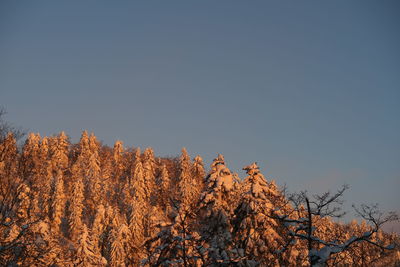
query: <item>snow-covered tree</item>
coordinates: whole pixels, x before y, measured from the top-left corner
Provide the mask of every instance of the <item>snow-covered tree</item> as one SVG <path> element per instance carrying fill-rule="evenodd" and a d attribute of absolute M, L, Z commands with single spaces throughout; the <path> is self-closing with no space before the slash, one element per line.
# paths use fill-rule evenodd
<path fill-rule="evenodd" d="M 128 245 L 130 233 L 129 229 L 126 224 L 122 224 L 117 228 L 113 228 L 111 232 L 111 261 L 110 266 L 115 267 L 125 266 L 126 264 L 127 258 L 126 253 L 128 249 Z"/>
<path fill-rule="evenodd" d="M 32 230 L 34 237 L 34 241 L 31 245 L 31 249 L 36 250 L 36 254 L 39 255 L 38 260 L 39 266 L 49 266 L 56 265 L 62 263 L 62 251 L 59 244 L 54 236 L 50 230 L 50 225 L 46 218 L 46 220 L 42 220 L 37 223 L 33 224 Z"/>
<path fill-rule="evenodd" d="M 192 173 L 193 177 L 196 182 L 196 186 L 195 187 L 199 194 L 200 193 L 202 192 L 204 188 L 205 176 L 205 172 L 203 160 L 198 154 L 194 159 L 193 164 Z"/>
<path fill-rule="evenodd" d="M 84 186 L 81 175 L 79 177 L 79 171 L 76 166 L 73 166 L 72 171 L 72 177 L 74 181 L 73 185 L 72 194 L 70 200 L 70 204 L 69 227 L 70 235 L 73 240 L 76 239 L 82 227 L 82 216 L 84 205 L 83 207 L 84 193 Z"/>
<path fill-rule="evenodd" d="M 171 181 L 168 172 L 167 168 L 165 164 L 163 164 L 161 168 L 161 169 L 158 181 L 158 189 L 159 187 L 158 194 L 158 201 L 159 205 L 163 211 L 164 210 L 167 214 L 168 211 L 168 207 L 170 206 L 171 193 L 170 195 L 170 185 Z"/>
<path fill-rule="evenodd" d="M 131 204 L 131 213 L 129 223 L 129 227 L 131 234 L 131 239 L 130 244 L 132 248 L 132 254 L 133 258 L 131 260 L 134 264 L 138 264 L 146 257 L 144 245 L 146 238 L 146 221 L 145 219 L 147 210 L 146 209 L 146 203 L 140 198 L 136 198 Z"/>
<path fill-rule="evenodd" d="M 30 216 L 31 206 L 31 197 L 30 199 L 31 190 L 29 186 L 23 183 L 21 183 L 18 188 L 18 193 L 19 191 L 18 198 L 18 203 L 17 216 L 21 219 L 28 219 L 28 216 Z"/>
<path fill-rule="evenodd" d="M 229 214 L 233 213 L 233 211 L 238 201 L 237 197 L 237 193 L 240 188 L 240 184 L 238 180 L 236 180 L 234 174 L 226 167 L 225 162 L 223 155 L 219 154 L 217 158 L 212 161 L 210 174 L 205 178 L 205 191 L 202 195 L 201 200 L 201 206 L 206 207 L 210 210 L 214 209 L 221 209 L 225 211 Z"/>
<path fill-rule="evenodd" d="M 88 202 L 91 208 L 94 210 L 96 206 L 97 205 L 102 202 L 102 195 L 104 194 L 101 176 L 101 171 L 99 157 L 98 152 L 99 151 L 95 150 L 91 152 L 91 153 L 86 171 L 86 176 L 88 187 L 87 185 L 88 191 Z"/>
<path fill-rule="evenodd" d="M 149 147 L 145 149 L 142 160 L 143 166 L 143 176 L 145 180 L 146 187 L 146 193 L 149 197 L 151 202 L 153 203 L 155 202 L 154 197 L 156 189 L 155 182 L 156 161 L 155 160 L 153 149 Z"/>
<path fill-rule="evenodd" d="M 191 210 L 179 208 L 176 203 L 175 208 L 177 212 L 174 217 L 172 223 L 162 225 L 159 233 L 153 238 L 147 241 L 146 247 L 148 247 L 150 252 L 148 257 L 145 262 L 147 264 L 153 266 L 201 266 L 206 250 L 201 246 L 202 242 L 200 236 L 196 230 L 196 225 L 194 222 L 195 212 Z"/>
<path fill-rule="evenodd" d="M 74 261 L 74 266 L 80 266 L 84 267 L 95 266 L 105 266 L 107 263 L 105 259 L 98 254 L 92 241 L 90 235 L 89 231 L 86 225 L 87 224 L 83 224 L 77 241 L 77 246 L 76 253 Z"/>
<path fill-rule="evenodd" d="M 200 206 L 202 210 L 200 214 L 200 222 L 201 226 L 200 230 L 202 237 L 206 242 L 205 248 L 206 250 L 206 265 L 231 264 L 237 263 L 240 259 L 240 251 L 233 242 L 232 235 L 232 227 L 230 219 L 232 215 L 237 202 L 239 185 L 232 174 L 230 170 L 226 167 L 223 155 L 218 155 L 211 165 L 211 171 L 206 180 L 206 190 L 202 195 Z"/>
<path fill-rule="evenodd" d="M 50 143 L 50 156 L 53 170 L 56 171 L 59 169 L 64 170 L 68 167 L 69 161 L 69 142 L 68 138 L 64 132 L 63 131 L 58 134 L 58 136 L 54 137 Z"/>
<path fill-rule="evenodd" d="M 50 198 L 51 188 L 51 184 L 53 179 L 51 162 L 49 156 L 49 139 L 45 136 L 40 143 L 38 153 L 38 161 L 36 165 L 36 171 L 35 176 L 38 177 L 34 179 L 36 182 L 33 188 L 35 191 L 34 197 L 34 201 L 38 203 L 34 206 L 36 207 L 35 214 L 44 213 L 48 214 L 50 209 L 51 202 Z"/>
<path fill-rule="evenodd" d="M 82 132 L 81 137 L 79 143 L 79 155 L 83 158 L 84 158 L 88 159 L 90 154 L 90 150 L 89 137 L 87 132 L 86 130 Z"/>
<path fill-rule="evenodd" d="M 61 225 L 62 219 L 64 215 L 65 206 L 66 198 L 64 191 L 64 186 L 63 175 L 62 171 L 58 168 L 57 174 L 55 178 L 54 185 L 54 189 L 52 199 L 52 220 L 53 218 L 52 224 L 54 228 L 60 231 L 61 231 Z"/>
<path fill-rule="evenodd" d="M 336 254 L 343 253 L 359 242 L 367 242 L 384 250 L 391 250 L 395 248 L 390 245 L 385 247 L 380 240 L 374 240 L 377 234 L 385 223 L 398 220 L 397 214 L 390 212 L 385 215 L 378 209 L 377 205 L 363 205 L 359 208 L 355 208 L 356 214 L 371 224 L 371 230 L 357 236 L 353 236 L 343 241 L 336 240 L 331 241 L 318 238 L 315 234 L 317 228 L 316 219 L 326 217 L 335 218 L 339 218 L 344 215 L 341 209 L 343 193 L 348 189 L 348 185 L 345 185 L 334 194 L 327 192 L 321 195 L 315 195 L 311 199 L 306 192 L 295 194 L 290 198 L 295 210 L 300 216 L 291 218 L 290 214 L 279 214 L 280 210 L 275 208 L 276 214 L 272 217 L 279 220 L 289 230 L 288 234 L 292 239 L 305 240 L 307 246 L 309 262 L 310 266 L 325 266 L 328 261 Z"/>
<path fill-rule="evenodd" d="M 18 155 L 17 150 L 16 141 L 12 133 L 9 133 L 1 143 L 0 141 L 0 176 L 1 174 L 3 180 L 1 181 L 12 179 L 16 177 L 17 171 Z"/>
<path fill-rule="evenodd" d="M 197 201 L 198 193 L 196 189 L 197 183 L 193 178 L 191 171 L 192 166 L 191 165 L 190 158 L 185 148 L 182 148 L 182 153 L 179 161 L 180 169 L 179 182 L 178 186 L 179 190 L 179 199 L 181 203 L 181 207 L 184 209 L 189 209 L 193 206 L 195 201 Z"/>
<path fill-rule="evenodd" d="M 249 174 L 242 184 L 243 193 L 238 207 L 235 211 L 234 230 L 236 241 L 244 251 L 247 259 L 251 259 L 263 265 L 274 265 L 278 264 L 277 253 L 273 253 L 280 249 L 283 242 L 278 230 L 279 226 L 277 220 L 271 218 L 270 214 L 275 207 L 273 204 L 273 200 L 279 197 L 281 193 L 269 184 L 261 173 L 256 163 L 250 165 L 243 168 Z"/>
<path fill-rule="evenodd" d="M 39 160 L 38 156 L 39 152 L 40 136 L 39 134 L 30 133 L 27 138 L 23 147 L 22 151 L 22 155 L 21 155 L 23 159 L 22 163 L 23 165 L 23 173 L 22 175 L 27 178 L 28 181 L 32 184 L 33 184 L 37 181 L 34 181 L 35 176 L 35 172 L 39 172 L 37 171 L 37 167 L 39 164 Z"/>
<path fill-rule="evenodd" d="M 144 174 L 144 170 L 142 162 L 139 160 L 135 160 L 135 166 L 134 166 L 132 182 L 131 187 L 133 189 L 133 193 L 131 193 L 133 197 L 129 200 L 132 201 L 146 202 L 150 199 L 150 195 L 149 184 L 146 183 L 146 180 Z"/>
<path fill-rule="evenodd" d="M 115 142 L 113 150 L 113 172 L 114 180 L 118 182 L 123 174 L 125 168 L 124 164 L 126 164 L 123 157 L 124 149 L 122 141 L 119 141 L 119 140 Z"/>

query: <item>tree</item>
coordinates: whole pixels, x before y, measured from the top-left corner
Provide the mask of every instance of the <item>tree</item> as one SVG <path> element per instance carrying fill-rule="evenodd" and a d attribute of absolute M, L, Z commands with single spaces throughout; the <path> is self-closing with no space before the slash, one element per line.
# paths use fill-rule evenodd
<path fill-rule="evenodd" d="M 226 167 L 223 155 L 218 155 L 211 165 L 211 171 L 206 180 L 206 189 L 201 198 L 200 205 L 201 210 L 200 215 L 201 233 L 202 237 L 205 241 L 204 249 L 206 250 L 205 263 L 207 265 L 229 264 L 238 263 L 240 254 L 232 239 L 232 227 L 230 219 L 237 204 L 239 184 L 234 178 L 230 170 Z"/>
<path fill-rule="evenodd" d="M 16 140 L 20 140 L 25 134 L 25 131 L 20 128 L 14 126 L 10 123 L 6 121 L 5 120 L 4 118 L 7 113 L 5 109 L 2 107 L 0 107 L 0 142 L 2 142 L 7 136 L 10 132 L 13 135 Z"/>
<path fill-rule="evenodd" d="M 54 181 L 54 189 L 52 199 L 52 211 L 53 227 L 59 231 L 61 232 L 61 226 L 62 218 L 64 215 L 65 204 L 66 198 L 64 191 L 64 186 L 63 175 L 62 171 L 58 168 L 57 174 Z"/>
<path fill-rule="evenodd" d="M 30 189 L 24 178 L 19 175 L 22 172 L 17 168 L 21 166 L 19 163 L 19 157 L 16 144 L 16 140 L 12 133 L 8 133 L 6 137 L 0 141 L 0 265 L 5 266 L 16 266 L 18 264 L 26 266 L 33 265 L 38 265 L 40 262 L 39 257 L 43 257 L 46 251 L 36 246 L 35 247 L 33 226 L 39 221 L 35 218 L 29 216 L 32 206 L 31 207 Z"/>
<path fill-rule="evenodd" d="M 113 171 L 114 181 L 119 181 L 120 179 L 123 175 L 125 167 L 124 165 L 126 164 L 123 157 L 124 149 L 122 141 L 119 141 L 119 140 L 115 142 L 113 149 Z"/>
<path fill-rule="evenodd" d="M 180 207 L 177 202 L 171 199 L 172 204 L 176 211 L 175 215 L 171 223 L 162 225 L 160 231 L 154 238 L 150 239 L 146 242 L 146 246 L 151 253 L 146 260 L 146 264 L 153 266 L 202 266 L 205 250 L 202 248 L 200 236 L 196 230 L 196 226 L 195 217 L 196 211 Z"/>
<path fill-rule="evenodd" d="M 145 180 L 146 188 L 145 186 L 146 192 L 146 193 L 150 199 L 152 205 L 156 204 L 155 203 L 155 178 L 156 164 L 153 149 L 149 147 L 145 149 L 142 160 L 143 166 L 143 176 Z"/>
<path fill-rule="evenodd" d="M 271 265 L 278 264 L 278 259 L 275 251 L 279 250 L 282 239 L 277 220 L 270 217 L 271 212 L 274 208 L 276 202 L 283 199 L 280 193 L 275 187 L 268 183 L 260 171 L 256 163 L 244 167 L 248 175 L 242 183 L 243 193 L 239 204 L 235 211 L 234 226 L 234 236 L 240 248 L 244 250 L 244 256 L 249 259 L 262 265 Z"/>
<path fill-rule="evenodd" d="M 126 224 L 122 224 L 117 228 L 113 228 L 111 232 L 111 266 L 114 267 L 125 266 L 126 258 L 127 245 L 129 241 L 130 232 L 129 229 Z"/>
<path fill-rule="evenodd" d="M 159 186 L 158 195 L 158 202 L 161 209 L 165 211 L 165 213 L 168 213 L 168 208 L 170 205 L 170 185 L 171 181 L 168 172 L 167 168 L 165 164 L 163 164 L 161 168 L 161 169 L 158 181 Z"/>
<path fill-rule="evenodd" d="M 344 252 L 359 242 L 366 242 L 383 249 L 393 249 L 393 246 L 382 246 L 380 241 L 373 241 L 373 239 L 384 224 L 388 222 L 398 220 L 398 215 L 392 212 L 384 214 L 379 210 L 377 205 L 367 205 L 363 204 L 360 208 L 354 207 L 357 215 L 364 219 L 372 226 L 371 230 L 364 233 L 358 236 L 353 236 L 342 242 L 329 241 L 319 238 L 315 235 L 315 221 L 319 218 L 330 217 L 339 218 L 343 216 L 342 207 L 343 202 L 342 199 L 343 193 L 348 189 L 348 185 L 345 185 L 334 194 L 327 192 L 321 195 L 314 195 L 311 199 L 305 191 L 297 194 L 293 194 L 289 199 L 294 207 L 296 217 L 285 214 L 281 215 L 276 213 L 272 217 L 281 221 L 283 225 L 287 227 L 289 236 L 293 239 L 305 240 L 307 244 L 309 263 L 312 266 L 324 266 L 330 259 L 333 255 Z M 288 241 L 288 245 L 292 243 Z"/>
<path fill-rule="evenodd" d="M 196 181 L 195 188 L 198 192 L 200 195 L 204 188 L 205 176 L 205 171 L 203 161 L 203 159 L 198 155 L 194 158 L 192 171 L 193 179 Z"/>
<path fill-rule="evenodd" d="M 74 266 L 80 266 L 84 267 L 95 266 L 105 266 L 107 261 L 103 258 L 97 253 L 94 245 L 90 237 L 88 228 L 87 228 L 86 224 L 83 224 L 77 242 L 77 248 L 74 262 Z"/>
<path fill-rule="evenodd" d="M 57 171 L 59 169 L 64 170 L 68 167 L 69 161 L 69 156 L 68 158 L 69 150 L 69 142 L 68 138 L 64 132 L 63 131 L 58 134 L 58 136 L 52 138 L 50 144 L 50 155 L 53 171 Z"/>
<path fill-rule="evenodd" d="M 198 195 L 198 191 L 196 191 L 196 184 L 191 172 L 192 168 L 189 156 L 185 148 L 182 148 L 182 153 L 179 161 L 180 169 L 179 182 L 178 186 L 179 190 L 179 198 L 181 205 L 183 209 L 191 209 L 197 199 Z"/>
<path fill-rule="evenodd" d="M 83 207 L 84 193 L 84 186 L 82 178 L 79 174 L 78 166 L 73 166 L 72 171 L 72 177 L 74 181 L 72 193 L 70 201 L 70 206 L 69 227 L 70 235 L 72 240 L 76 240 L 80 230 L 82 229 L 82 216 L 84 205 Z"/>

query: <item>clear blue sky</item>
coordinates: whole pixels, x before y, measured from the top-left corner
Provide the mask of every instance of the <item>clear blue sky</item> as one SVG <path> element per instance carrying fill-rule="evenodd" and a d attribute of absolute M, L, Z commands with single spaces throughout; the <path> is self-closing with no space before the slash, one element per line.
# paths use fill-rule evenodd
<path fill-rule="evenodd" d="M 244 177 L 241 167 L 256 160 L 268 179 L 274 178 L 279 185 L 287 184 L 292 191 L 307 189 L 313 192 L 335 189 L 345 182 L 352 186 L 345 196 L 347 203 L 379 202 L 384 210 L 400 210 L 400 5 L 398 1 L 306 1 L 200 1 L 196 3 L 185 1 L 70 1 L 0 1 L 0 104 L 7 108 L 9 121 L 43 135 L 51 135 L 63 130 L 76 142 L 84 128 L 93 132 L 107 145 L 120 138 L 128 146 L 153 147 L 157 155 L 178 155 L 182 146 L 186 147 L 191 155 L 200 154 L 208 165 L 217 153 L 224 154 L 229 167 Z"/>

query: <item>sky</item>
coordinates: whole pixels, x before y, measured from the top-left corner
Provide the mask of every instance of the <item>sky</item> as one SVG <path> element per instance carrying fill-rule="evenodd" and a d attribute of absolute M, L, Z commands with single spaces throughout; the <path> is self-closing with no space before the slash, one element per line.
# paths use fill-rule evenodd
<path fill-rule="evenodd" d="M 184 146 L 191 156 L 201 155 L 208 166 L 219 152 L 224 155 L 229 168 L 245 178 L 242 167 L 256 160 L 267 179 L 288 186 L 289 191 L 307 190 L 313 193 L 333 191 L 346 182 L 351 188 L 345 193 L 346 209 L 351 213 L 350 204 L 379 203 L 382 210 L 395 210 L 400 214 L 400 85 L 400 2 L 393 1 L 200 1 L 0 1 L 0 103 L 7 111 L 7 120 L 30 131 L 49 136 L 64 130 L 76 143 L 84 129 L 94 133 L 104 144 L 112 146 L 116 140 L 122 140 L 125 146 L 152 147 L 158 156 L 176 156 Z M 388 226 L 388 230 L 400 231 L 400 223 Z"/>

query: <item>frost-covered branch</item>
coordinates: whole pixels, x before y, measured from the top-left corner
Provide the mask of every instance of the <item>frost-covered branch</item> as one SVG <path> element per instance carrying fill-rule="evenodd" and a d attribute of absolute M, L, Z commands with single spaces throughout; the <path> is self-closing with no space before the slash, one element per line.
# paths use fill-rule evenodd
<path fill-rule="evenodd" d="M 399 219 L 398 215 L 392 212 L 385 214 L 378 209 L 378 205 L 362 205 L 358 208 L 353 206 L 358 216 L 362 218 L 372 226 L 371 230 L 365 232 L 358 236 L 354 236 L 340 243 L 336 241 L 335 242 L 327 241 L 317 237 L 314 233 L 316 229 L 314 224 L 315 218 L 332 217 L 340 217 L 345 214 L 341 211 L 343 202 L 341 198 L 344 192 L 349 188 L 348 185 L 344 185 L 334 194 L 327 192 L 321 195 L 313 195 L 313 199 L 310 200 L 306 192 L 302 192 L 298 194 L 294 194 L 289 198 L 292 202 L 293 209 L 297 211 L 298 218 L 288 214 L 278 215 L 279 209 L 275 209 L 271 216 L 280 221 L 287 231 L 288 235 L 288 240 L 279 252 L 281 253 L 287 250 L 292 243 L 292 239 L 306 240 L 309 253 L 310 266 L 317 266 L 325 264 L 331 257 L 332 255 L 346 251 L 355 244 L 361 242 L 365 242 L 373 245 L 383 250 L 389 250 L 394 249 L 394 246 L 385 246 L 378 241 L 373 240 L 374 234 L 378 232 L 385 223 L 397 220 Z"/>

